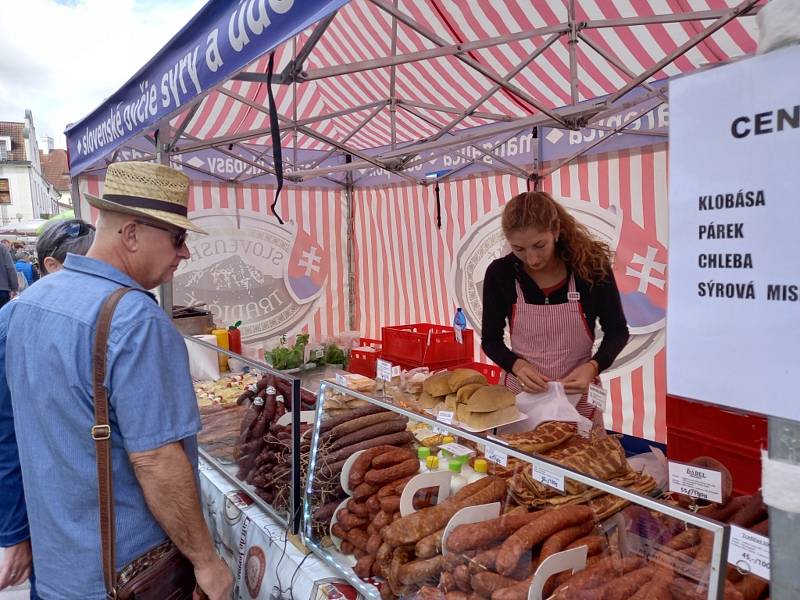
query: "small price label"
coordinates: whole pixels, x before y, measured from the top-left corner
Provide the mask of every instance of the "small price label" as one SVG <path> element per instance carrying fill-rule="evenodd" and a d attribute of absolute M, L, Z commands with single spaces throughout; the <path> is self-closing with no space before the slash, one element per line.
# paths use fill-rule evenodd
<path fill-rule="evenodd" d="M 487 446 L 485 452 L 485 458 L 490 461 L 503 467 L 506 467 L 508 463 L 508 455 L 500 450 Z"/>
<path fill-rule="evenodd" d="M 400 366 L 393 366 L 391 370 L 392 378 L 400 377 L 401 375 L 402 370 Z"/>
<path fill-rule="evenodd" d="M 768 581 L 770 576 L 770 543 L 769 538 L 756 534 L 736 526 L 731 525 L 730 540 L 728 555 L 728 562 L 733 565 L 742 573 L 751 573 Z"/>
<path fill-rule="evenodd" d="M 454 443 L 450 443 L 439 446 L 441 447 L 439 448 L 448 452 L 454 456 L 469 456 L 475 453 L 473 450 L 460 444 Z"/>
<path fill-rule="evenodd" d="M 392 364 L 389 362 L 378 358 L 376 366 L 377 376 L 377 380 L 391 381 L 392 377 Z"/>
<path fill-rule="evenodd" d="M 438 435 L 448 435 L 451 433 L 446 429 L 442 427 L 434 426 L 433 425 L 432 430 L 433 432 Z"/>
<path fill-rule="evenodd" d="M 561 492 L 565 492 L 565 484 L 564 477 L 546 465 L 540 465 L 532 465 L 532 475 L 533 479 L 545 485 L 553 488 Z"/>
<path fill-rule="evenodd" d="M 721 472 L 687 464 L 669 461 L 669 491 L 689 496 L 695 498 L 720 503 L 722 502 Z"/>
<path fill-rule="evenodd" d="M 607 400 L 607 394 L 606 390 L 599 386 L 591 384 L 588 391 L 588 404 L 597 408 L 602 412 L 605 412 Z"/>
<path fill-rule="evenodd" d="M 342 374 L 336 374 L 335 376 L 335 380 L 336 384 L 337 384 L 347 388 L 348 384 L 346 376 Z"/>
<path fill-rule="evenodd" d="M 451 411 L 439 411 L 437 414 L 437 419 L 438 421 L 448 425 L 451 425 L 455 414 Z"/>

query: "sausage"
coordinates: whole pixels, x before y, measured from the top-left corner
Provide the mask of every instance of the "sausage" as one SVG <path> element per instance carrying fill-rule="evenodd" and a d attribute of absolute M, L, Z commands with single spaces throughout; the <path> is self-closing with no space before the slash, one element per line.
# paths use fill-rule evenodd
<path fill-rule="evenodd" d="M 398 432 L 405 431 L 407 424 L 407 418 L 402 416 L 396 415 L 397 418 L 388 419 L 365 428 L 356 430 L 340 438 L 334 438 L 330 446 L 331 450 L 336 450 L 377 437 Z M 370 415 L 373 416 L 381 416 L 379 415 Z"/>
<path fill-rule="evenodd" d="M 393 495 L 400 495 L 403 488 L 408 481 L 414 476 L 412 475 L 403 478 L 397 481 L 393 481 L 386 484 L 380 487 L 377 493 L 378 497 L 383 497 Z M 398 486 L 400 489 L 398 492 Z"/>
<path fill-rule="evenodd" d="M 393 466 L 380 469 L 371 469 L 367 471 L 364 477 L 365 482 L 374 485 L 379 485 L 383 484 L 416 474 L 419 469 L 419 460 L 415 457 Z"/>
<path fill-rule="evenodd" d="M 394 513 L 400 511 L 400 496 L 396 495 L 391 496 L 387 496 L 379 499 L 380 506 L 382 511 L 389 513 Z"/>
<path fill-rule="evenodd" d="M 264 404 L 258 417 L 252 426 L 251 439 L 261 439 L 266 433 L 276 413 L 276 401 L 274 395 L 268 395 L 264 401 Z"/>
<path fill-rule="evenodd" d="M 355 490 L 363 481 L 363 476 L 369 468 L 373 459 L 383 453 L 393 450 L 394 446 L 384 445 L 371 448 L 366 450 L 356 458 L 352 465 L 348 478 L 348 485 L 351 490 Z"/>
<path fill-rule="evenodd" d="M 374 494 L 368 498 L 365 503 L 366 506 L 371 513 L 378 513 L 380 510 L 380 504 L 378 494 Z"/>
<path fill-rule="evenodd" d="M 352 491 L 352 497 L 358 500 L 361 500 L 369 497 L 375 494 L 379 489 L 374 486 L 366 483 L 362 483 L 353 488 L 351 483 L 350 488 Z"/>
<path fill-rule="evenodd" d="M 363 529 L 355 528 L 347 531 L 346 536 L 347 540 L 353 544 L 354 548 L 363 552 L 366 552 L 368 540 L 368 537 L 366 533 Z"/>
<path fill-rule="evenodd" d="M 382 539 L 380 535 L 376 532 L 370 535 L 368 530 L 368 536 L 369 534 L 366 550 L 369 554 L 375 556 L 382 543 Z"/>
<path fill-rule="evenodd" d="M 600 560 L 590 567 L 576 573 L 557 589 L 554 598 L 573 598 L 576 591 L 596 588 L 613 578 L 627 573 L 639 568 L 643 561 L 637 557 L 620 558 L 616 556 L 611 556 Z"/>
<path fill-rule="evenodd" d="M 646 584 L 637 591 L 629 600 L 672 600 L 672 595 L 670 589 L 671 577 L 666 577 L 662 575 L 656 577 L 654 580 Z"/>
<path fill-rule="evenodd" d="M 648 567 L 643 567 L 626 574 L 602 586 L 602 600 L 625 600 L 637 591 L 643 585 L 651 581 L 653 577 L 653 569 Z"/>
<path fill-rule="evenodd" d="M 607 541 L 605 536 L 601 535 L 591 535 L 579 539 L 566 546 L 565 550 L 571 549 L 583 546 L 587 546 L 587 557 L 588 557 L 603 553 L 607 548 Z"/>
<path fill-rule="evenodd" d="M 459 510 L 467 506 L 491 503 L 506 498 L 506 484 L 504 480 L 494 477 L 485 477 L 461 489 L 456 495 L 433 507 L 426 508 L 398 520 L 390 525 L 383 533 L 384 540 L 391 545 L 396 546 L 407 544 L 414 544 L 426 536 L 444 527 L 449 519 Z M 471 493 L 475 490 L 481 490 L 476 493 Z"/>
<path fill-rule="evenodd" d="M 337 522 L 331 526 L 331 533 L 332 535 L 341 539 L 346 539 L 346 530 L 341 524 Z"/>
<path fill-rule="evenodd" d="M 730 499 L 724 506 L 718 506 L 709 510 L 700 512 L 702 516 L 720 521 L 725 522 L 737 511 L 748 502 L 751 496 L 740 496 Z"/>
<path fill-rule="evenodd" d="M 472 575 L 471 580 L 472 589 L 480 596 L 486 598 L 490 598 L 494 592 L 506 588 L 519 584 L 519 581 L 491 572 L 483 572 Z"/>
<path fill-rule="evenodd" d="M 440 576 L 439 584 L 439 588 L 443 590 L 446 593 L 448 593 L 456 591 L 456 586 L 454 578 L 451 572 L 443 571 Z"/>
<path fill-rule="evenodd" d="M 341 543 L 341 552 L 344 554 L 348 555 L 353 554 L 355 548 L 354 547 L 351 542 L 347 541 L 349 540 L 344 539 Z"/>
<path fill-rule="evenodd" d="M 495 565 L 496 556 L 500 549 L 499 546 L 482 551 L 475 556 L 470 563 L 470 567 L 473 572 L 480 572 L 484 570 L 493 570 Z"/>
<path fill-rule="evenodd" d="M 523 581 L 515 584 L 495 591 L 491 596 L 491 600 L 527 600 L 529 592 L 530 585 L 533 578 L 531 577 Z"/>
<path fill-rule="evenodd" d="M 502 540 L 521 527 L 538 519 L 548 511 L 541 511 L 532 513 L 503 515 L 501 517 L 478 523 L 460 525 L 453 530 L 448 537 L 447 550 L 454 552 L 460 552 L 486 546 L 498 540 Z"/>
<path fill-rule="evenodd" d="M 736 584 L 736 588 L 741 594 L 743 600 L 759 600 L 769 587 L 769 583 L 766 581 L 752 574 L 749 574 L 744 576 L 740 582 Z"/>
<path fill-rule="evenodd" d="M 471 600 L 467 593 L 460 591 L 452 591 L 445 594 L 444 600 Z"/>
<path fill-rule="evenodd" d="M 366 579 L 370 577 L 373 564 L 375 560 L 374 555 L 367 554 L 359 559 L 355 566 L 353 568 L 354 573 L 362 579 Z"/>
<path fill-rule="evenodd" d="M 469 568 L 464 564 L 459 564 L 452 571 L 454 582 L 459 591 L 467 593 L 472 591 Z"/>
<path fill-rule="evenodd" d="M 769 519 L 764 519 L 764 520 L 751 527 L 750 531 L 757 534 L 769 537 Z"/>
<path fill-rule="evenodd" d="M 400 448 L 396 448 L 384 453 L 381 453 L 374 458 L 371 464 L 372 468 L 380 469 L 392 466 L 403 462 L 410 459 L 418 460 L 417 454 L 408 449 Z"/>
<path fill-rule="evenodd" d="M 696 528 L 689 528 L 674 537 L 665 545 L 668 549 L 680 550 L 689 547 L 698 543 L 700 536 L 700 531 Z"/>
<path fill-rule="evenodd" d="M 384 541 L 379 548 L 376 556 L 377 560 L 382 562 L 389 561 L 392 556 L 392 548 L 387 544 Z"/>
<path fill-rule="evenodd" d="M 369 521 L 365 518 L 356 516 L 346 509 L 342 509 L 337 514 L 337 521 L 346 531 L 355 528 L 366 527 Z"/>
<path fill-rule="evenodd" d="M 338 500 L 335 500 L 317 508 L 313 513 L 313 519 L 318 522 L 326 523 L 330 521 L 336 509 L 342 503 Z"/>
<path fill-rule="evenodd" d="M 411 432 L 405 431 L 401 431 L 387 435 L 383 435 L 344 447 L 330 453 L 327 457 L 328 461 L 334 463 L 340 461 L 344 461 L 350 456 L 356 452 L 377 446 L 384 445 L 394 445 L 399 446 L 408 444 L 414 441 L 414 436 Z"/>
<path fill-rule="evenodd" d="M 763 519 L 766 509 L 763 503 L 763 499 L 760 493 L 756 493 L 738 510 L 733 515 L 727 523 L 744 528 L 750 527 Z"/>
<path fill-rule="evenodd" d="M 395 595 L 402 596 L 405 586 L 399 581 L 400 568 L 411 560 L 413 552 L 404 547 L 394 549 L 387 579 L 388 586 Z"/>
<path fill-rule="evenodd" d="M 442 569 L 444 557 L 440 555 L 429 559 L 417 560 L 406 563 L 399 567 L 398 574 L 398 582 L 404 585 L 417 585 L 427 581 L 435 581 Z"/>
<path fill-rule="evenodd" d="M 358 517 L 367 517 L 369 513 L 369 509 L 366 507 L 365 503 L 359 502 L 353 499 L 350 499 L 347 504 L 347 508 L 350 512 Z"/>
<path fill-rule="evenodd" d="M 553 534 L 544 541 L 543 546 L 538 559 L 540 563 L 553 554 L 562 551 L 566 546 L 574 541 L 583 537 L 590 533 L 595 529 L 595 525 L 594 521 L 590 520 L 581 524 L 566 528 Z"/>
<path fill-rule="evenodd" d="M 546 515 L 520 528 L 503 543 L 496 560 L 496 568 L 500 574 L 509 575 L 513 572 L 524 552 L 528 551 L 554 533 L 564 528 L 580 524 L 593 518 L 594 514 L 590 507 L 579 505 L 571 505 L 547 512 Z"/>
<path fill-rule="evenodd" d="M 372 405 L 357 408 L 343 412 L 335 416 L 329 416 L 325 418 L 327 413 L 323 413 L 323 419 L 319 427 L 319 435 L 325 434 L 337 426 L 367 415 L 379 413 L 388 412 L 385 408 L 370 404 Z"/>
<path fill-rule="evenodd" d="M 703 585 L 698 591 L 698 586 L 696 582 L 680 577 L 673 580 L 670 585 L 670 590 L 674 600 L 703 600 L 707 594 L 707 591 Z M 735 588 L 731 586 L 725 586 L 723 596 L 723 600 L 743 600 L 742 594 Z"/>
<path fill-rule="evenodd" d="M 415 553 L 418 558 L 430 558 L 441 552 L 441 548 L 444 529 L 441 529 L 423 538 L 416 543 L 415 549 Z"/>
<path fill-rule="evenodd" d="M 320 442 L 325 442 L 332 440 L 338 440 L 352 433 L 360 431 L 377 424 L 392 420 L 397 420 L 408 419 L 402 415 L 384 409 L 375 413 L 350 419 L 332 428 L 323 435 L 321 430 Z"/>
<path fill-rule="evenodd" d="M 381 510 L 373 520 L 373 524 L 379 531 L 383 528 L 389 525 L 392 521 L 392 513 L 387 513 Z"/>

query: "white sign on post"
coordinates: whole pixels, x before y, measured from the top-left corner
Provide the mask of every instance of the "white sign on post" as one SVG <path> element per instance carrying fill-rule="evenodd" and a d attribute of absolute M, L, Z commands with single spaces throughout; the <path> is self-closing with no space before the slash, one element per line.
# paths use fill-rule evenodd
<path fill-rule="evenodd" d="M 744 573 L 752 573 L 768 581 L 770 577 L 770 540 L 766 537 L 746 530 L 736 526 L 731 526 L 730 541 L 728 555 L 728 562 Z"/>
<path fill-rule="evenodd" d="M 721 472 L 683 463 L 669 461 L 669 491 L 689 496 L 693 498 L 715 502 L 722 503 Z"/>
<path fill-rule="evenodd" d="M 800 218 L 798 152 L 800 145 L 800 78 L 794 75 L 800 62 L 800 47 L 792 47 L 675 80 L 670 83 L 670 238 L 667 335 L 668 390 L 670 394 L 790 419 L 798 419 L 793 393 L 800 374 L 796 353 L 800 330 L 800 245 L 795 242 Z"/>
<path fill-rule="evenodd" d="M 384 381 L 392 381 L 392 364 L 389 362 L 382 359 L 378 359 L 376 363 L 376 379 Z"/>

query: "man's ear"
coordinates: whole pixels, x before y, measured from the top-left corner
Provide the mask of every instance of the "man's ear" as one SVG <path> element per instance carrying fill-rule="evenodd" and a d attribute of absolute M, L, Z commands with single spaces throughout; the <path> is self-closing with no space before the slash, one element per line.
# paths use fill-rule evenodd
<path fill-rule="evenodd" d="M 123 222 L 118 232 L 121 237 L 122 242 L 126 249 L 130 251 L 137 251 L 139 246 L 137 235 L 137 227 L 135 221 L 131 220 Z"/>
<path fill-rule="evenodd" d="M 56 259 L 48 256 L 44 258 L 43 265 L 45 269 L 46 273 L 53 273 L 63 268 L 63 264 Z"/>

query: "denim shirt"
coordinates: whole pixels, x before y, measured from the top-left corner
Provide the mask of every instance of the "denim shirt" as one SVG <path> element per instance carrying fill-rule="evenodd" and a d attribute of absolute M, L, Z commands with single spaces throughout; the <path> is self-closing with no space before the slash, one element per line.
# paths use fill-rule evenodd
<path fill-rule="evenodd" d="M 90 432 L 93 424 L 92 351 L 97 316 L 104 299 L 119 286 L 142 288 L 128 276 L 100 260 L 68 254 L 64 269 L 43 279 L 0 311 L 0 358 L 5 358 L 5 370 L 0 380 L 0 487 L 3 491 L 0 504 L 3 541 L 25 535 L 25 502 L 27 508 L 38 592 L 47 600 L 104 599 L 99 526 L 98 490 L 94 444 Z M 127 453 L 152 450 L 173 442 L 182 441 L 191 464 L 197 466 L 196 435 L 202 426 L 189 372 L 187 349 L 179 333 L 151 296 L 143 290 L 127 293 L 116 308 L 110 331 L 105 384 L 109 395 L 118 570 L 167 537 L 146 505 L 143 493 Z M 9 430 L 9 397 L 11 402 L 24 489 L 23 501 L 11 444 L 15 432 Z"/>

